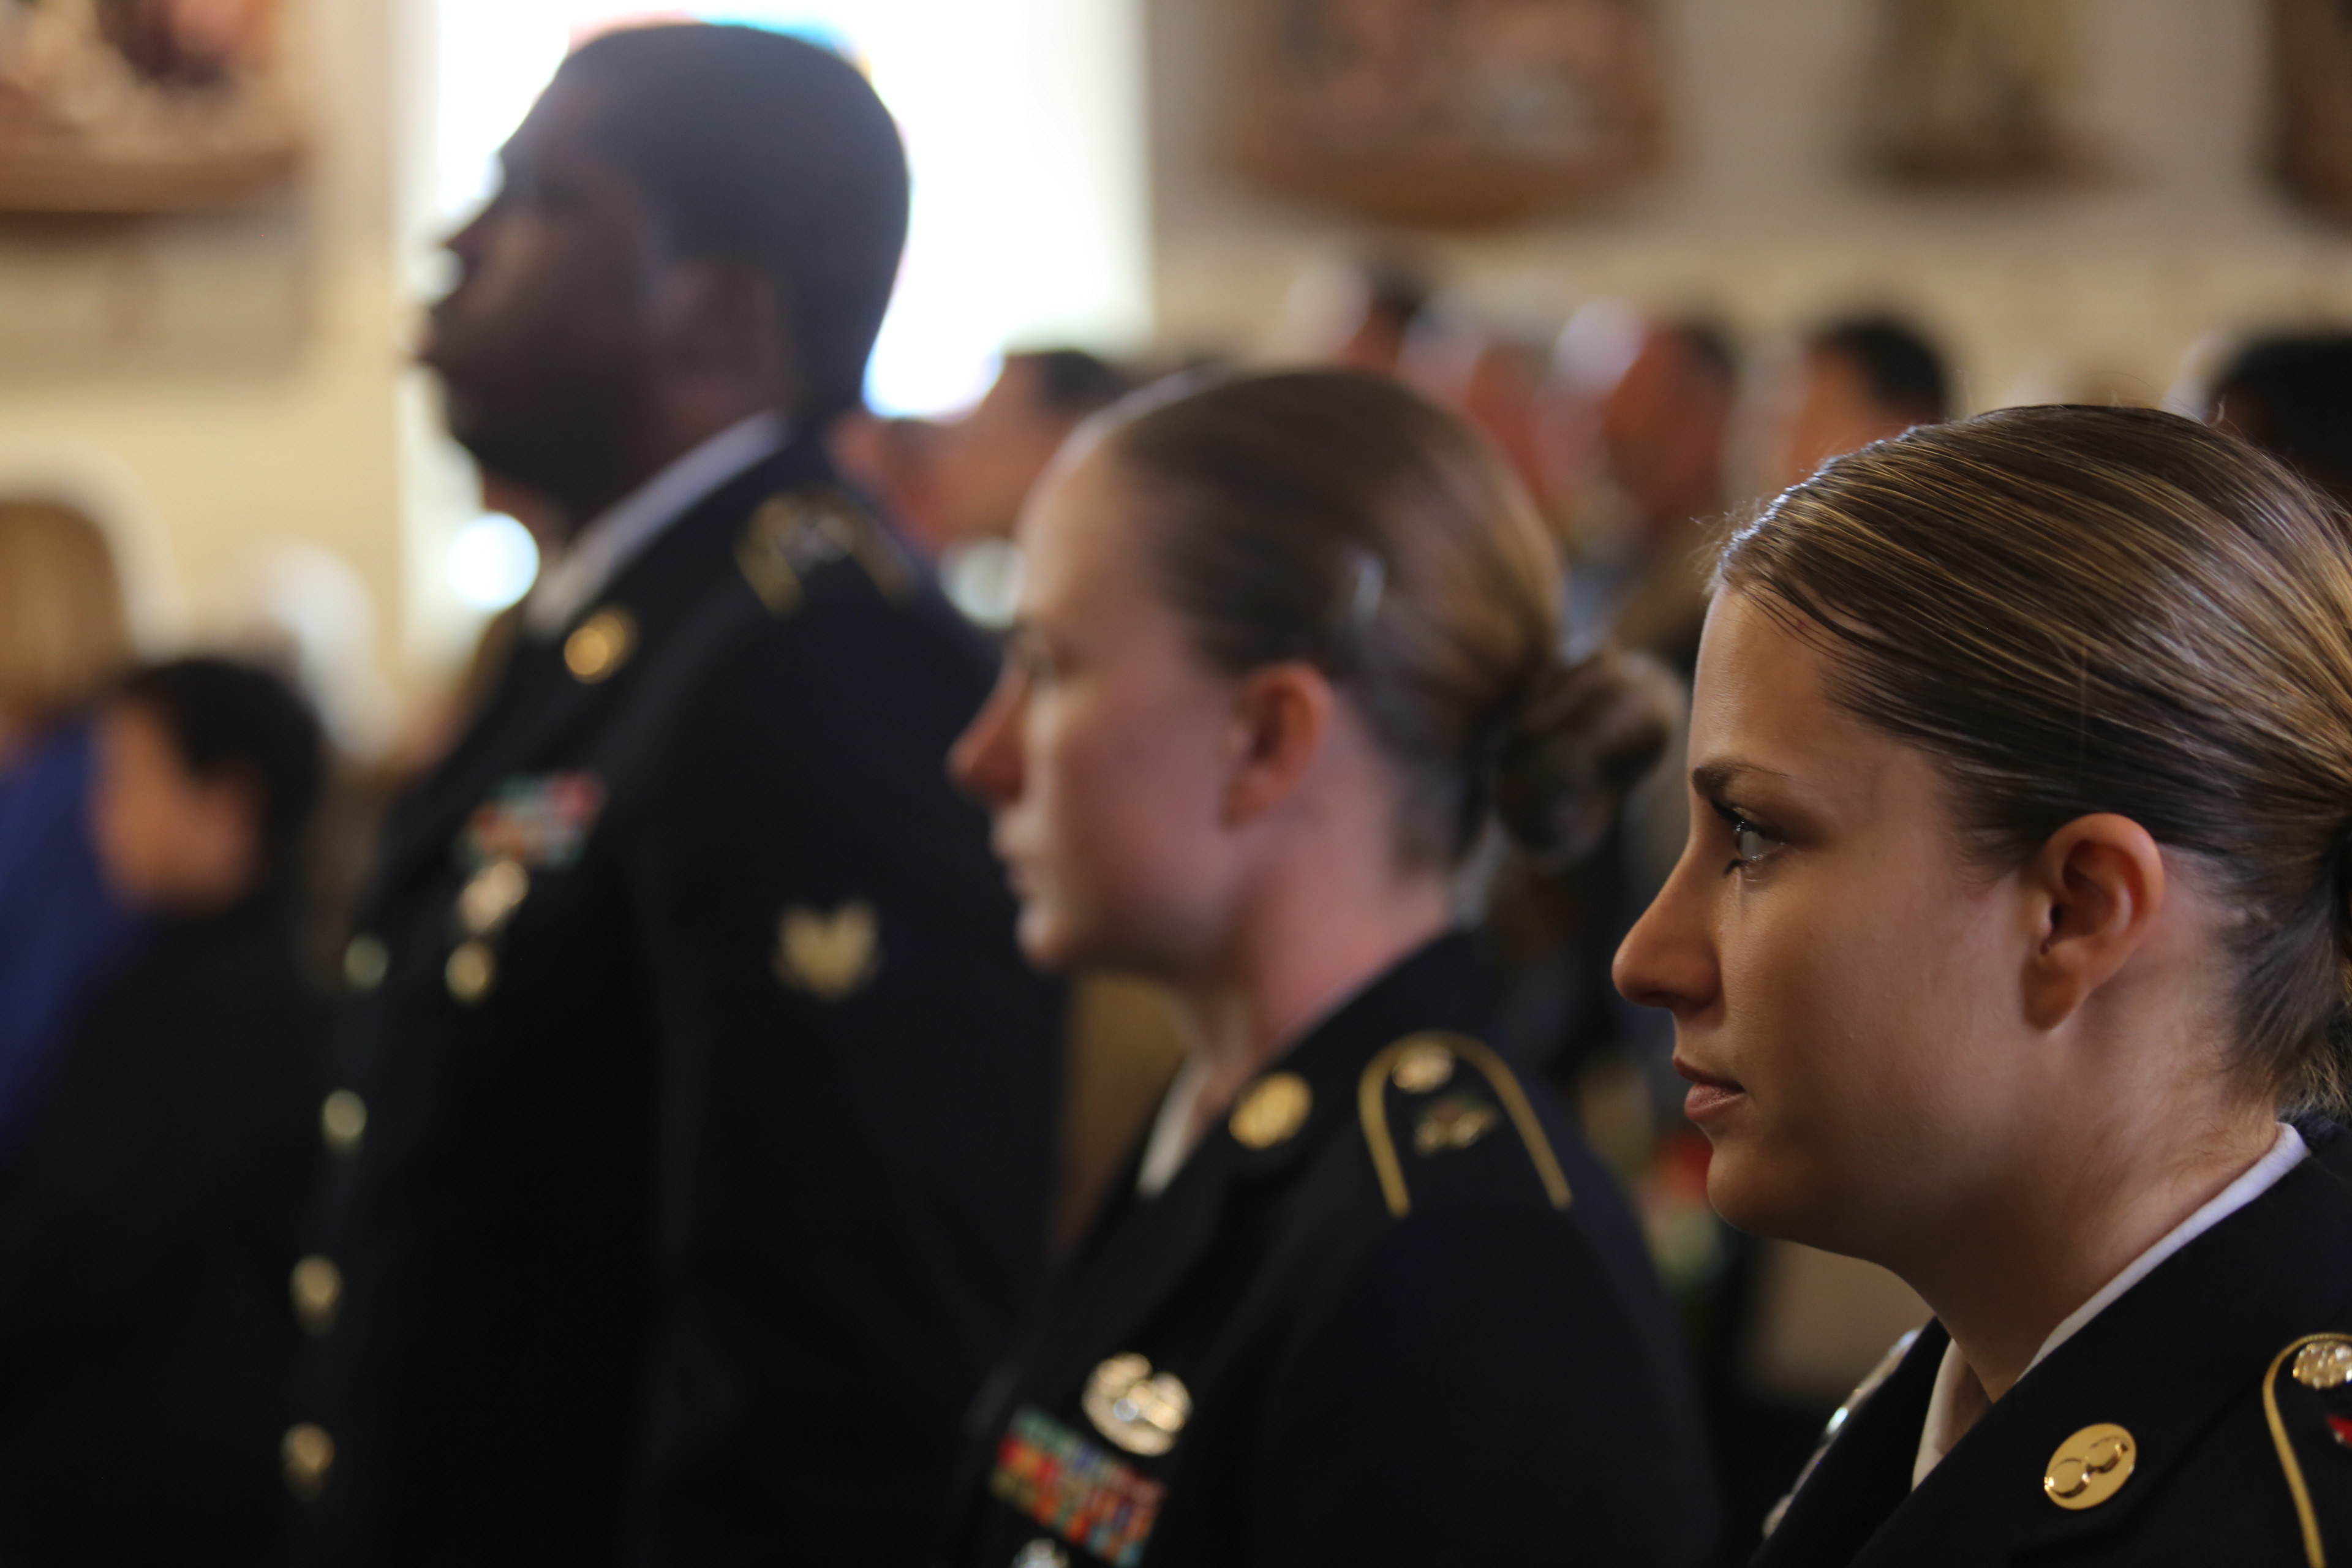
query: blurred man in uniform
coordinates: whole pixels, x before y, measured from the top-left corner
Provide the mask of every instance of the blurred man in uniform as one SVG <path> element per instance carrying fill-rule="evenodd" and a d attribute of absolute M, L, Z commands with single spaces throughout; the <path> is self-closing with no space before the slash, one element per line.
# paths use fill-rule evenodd
<path fill-rule="evenodd" d="M 945 428 L 939 458 L 939 480 L 930 547 L 940 552 L 978 541 L 1008 539 L 1032 487 L 1077 426 L 1131 390 L 1132 382 L 1123 371 L 1086 351 L 1067 348 L 1008 354 L 991 389 L 968 415 Z"/>
<path fill-rule="evenodd" d="M 825 423 L 856 402 L 903 244 L 908 185 L 896 128 L 860 75 L 829 52 L 751 28 L 677 25 L 605 35 L 575 52 L 505 151 L 501 190 L 452 245 L 461 279 L 436 309 L 426 359 L 445 385 L 450 428 L 486 467 L 549 498 L 568 537 L 526 602 L 519 641 L 462 739 L 395 812 L 346 974 L 361 998 L 322 1122 L 334 1160 L 319 1250 L 294 1275 L 297 1306 L 318 1339 L 306 1414 L 283 1444 L 301 1564 L 907 1563 L 919 1561 L 969 1401 L 1032 1293 L 1048 1176 L 1060 996 L 1024 969 L 982 817 L 950 792 L 941 759 L 992 680 L 993 662 L 893 537 L 835 485 L 823 451 Z"/>
<path fill-rule="evenodd" d="M 1893 317 L 1873 316 L 1843 320 L 1815 330 L 1803 339 L 1780 384 L 1772 388 L 1777 427 L 1765 477 L 1775 492 L 1807 479 L 1825 462 L 1919 425 L 1943 422 L 1951 416 L 1948 378 L 1940 355 L 1921 331 Z"/>

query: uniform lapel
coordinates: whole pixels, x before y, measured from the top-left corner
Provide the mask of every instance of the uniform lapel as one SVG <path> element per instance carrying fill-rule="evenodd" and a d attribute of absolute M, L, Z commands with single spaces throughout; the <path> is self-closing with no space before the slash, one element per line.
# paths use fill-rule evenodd
<path fill-rule="evenodd" d="M 2166 1262 L 2036 1367 L 1983 1416 L 1914 1492 L 1907 1482 L 1946 1336 L 1931 1324 L 1894 1377 L 1847 1423 L 1754 1564 L 1852 1564 L 1853 1568 L 1915 1568 L 2006 1561 L 2022 1551 L 2103 1535 L 2128 1522 L 2230 1405 L 2256 1388 L 2271 1357 L 2297 1335 L 2336 1320 L 2352 1298 L 2352 1197 L 2331 1161 L 2315 1157 Z M 2077 1511 L 2060 1508 L 2044 1494 L 2043 1475 L 2062 1444 L 2080 1429 L 2105 1422 L 2125 1426 L 2138 1447 L 2133 1475 L 2109 1500 Z"/>
<path fill-rule="evenodd" d="M 1297 1074 L 1307 1082 L 1313 1098 L 1307 1117 L 1296 1134 L 1265 1149 L 1248 1149 L 1233 1137 L 1228 1122 L 1213 1126 L 1169 1187 L 1155 1200 L 1127 1199 L 1108 1206 L 1099 1232 L 1080 1255 L 1066 1305 L 1054 1319 L 1077 1328 L 1041 1350 L 1031 1384 L 1041 1391 L 1059 1391 L 1080 1382 L 1103 1356 L 1128 1349 L 1192 1274 L 1222 1233 L 1230 1206 L 1292 1171 L 1330 1138 L 1354 1136 L 1357 1078 L 1372 1056 L 1390 1041 L 1393 1019 L 1413 1017 L 1424 1027 L 1484 1032 L 1476 1003 L 1487 991 L 1475 938 L 1455 931 L 1414 952 L 1339 1008 L 1269 1071 Z"/>
<path fill-rule="evenodd" d="M 1847 1416 L 1834 1441 L 1801 1483 L 1780 1522 L 1754 1558 L 1751 1568 L 1846 1563 L 1854 1561 L 1879 1526 L 1909 1495 L 1912 1471 L 1936 1376 L 1948 1339 L 1939 1324 L 1929 1322 L 1895 1371 Z"/>
<path fill-rule="evenodd" d="M 387 829 L 378 884 L 381 898 L 445 865 L 454 837 L 480 800 L 502 779 L 527 769 L 619 700 L 638 671 L 625 667 L 608 681 L 592 685 L 574 679 L 565 666 L 562 641 L 538 642 L 524 635 L 488 700 L 448 756 L 409 796 Z M 716 573 L 724 576 L 734 534 L 759 501 L 781 489 L 827 477 L 818 445 L 803 440 L 754 465 L 695 504 L 634 561 L 581 616 L 611 605 L 625 608 L 637 621 L 641 650 L 631 663 L 643 664 L 657 655 L 667 633 L 701 604 Z"/>

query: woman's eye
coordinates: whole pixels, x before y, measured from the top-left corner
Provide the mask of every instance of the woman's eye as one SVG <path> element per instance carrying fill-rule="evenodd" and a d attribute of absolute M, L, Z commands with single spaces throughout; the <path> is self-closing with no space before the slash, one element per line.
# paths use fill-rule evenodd
<path fill-rule="evenodd" d="M 1727 825 L 1735 858 L 1726 870 L 1752 868 L 1760 865 L 1779 847 L 1780 841 L 1775 835 L 1732 810 L 1724 809 L 1721 813 Z"/>

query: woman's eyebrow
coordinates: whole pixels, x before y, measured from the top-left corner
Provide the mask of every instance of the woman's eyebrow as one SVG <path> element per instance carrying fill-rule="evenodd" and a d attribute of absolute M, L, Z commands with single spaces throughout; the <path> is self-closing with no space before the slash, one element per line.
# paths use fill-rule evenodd
<path fill-rule="evenodd" d="M 1786 781 L 1790 778 L 1786 773 L 1739 759 L 1711 762 L 1693 768 L 1690 774 L 1692 785 L 1696 792 L 1710 799 L 1718 798 L 1730 790 L 1742 778 L 1759 777 Z"/>

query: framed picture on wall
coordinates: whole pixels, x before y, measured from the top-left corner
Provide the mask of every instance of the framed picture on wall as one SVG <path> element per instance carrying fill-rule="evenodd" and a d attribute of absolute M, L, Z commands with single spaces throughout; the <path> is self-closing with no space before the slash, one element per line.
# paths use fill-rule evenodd
<path fill-rule="evenodd" d="M 2019 185 L 2068 179 L 2087 173 L 2089 157 L 2075 122 L 2082 91 L 2071 0 L 1881 0 L 1882 47 L 1873 75 L 1874 108 L 1870 162 L 1899 180 L 1926 184 Z"/>
<path fill-rule="evenodd" d="M 281 188 L 299 162 L 300 141 L 280 38 L 282 0 L 0 0 L 0 211 L 122 213 L 209 209 L 249 204 Z"/>
<path fill-rule="evenodd" d="M 1386 223 L 1441 226 L 1493 224 L 1562 209 L 1625 184 L 1653 168 L 1660 157 L 1664 116 L 1661 45 L 1653 0 L 1228 0 L 1225 17 L 1234 55 L 1223 134 L 1226 159 L 1261 188 Z"/>

